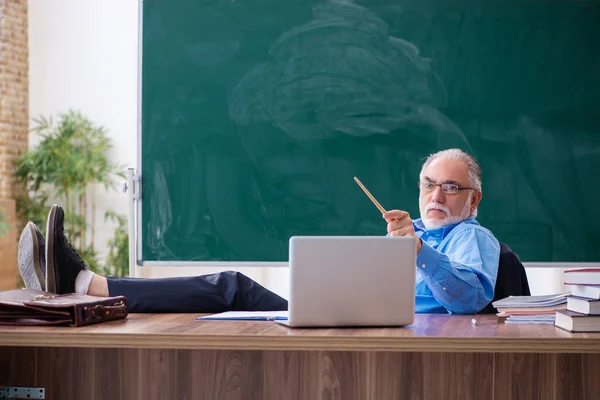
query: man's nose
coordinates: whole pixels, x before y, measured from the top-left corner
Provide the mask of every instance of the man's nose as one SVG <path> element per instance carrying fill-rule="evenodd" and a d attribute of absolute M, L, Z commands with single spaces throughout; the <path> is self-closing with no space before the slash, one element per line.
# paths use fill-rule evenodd
<path fill-rule="evenodd" d="M 441 186 L 436 186 L 436 187 L 432 193 L 431 200 L 432 200 L 439 203 L 443 203 L 445 199 L 444 193 L 441 188 Z"/>

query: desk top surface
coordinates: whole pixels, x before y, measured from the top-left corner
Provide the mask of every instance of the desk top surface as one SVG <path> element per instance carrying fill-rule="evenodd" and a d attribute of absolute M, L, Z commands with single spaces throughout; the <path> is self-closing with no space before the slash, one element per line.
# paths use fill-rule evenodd
<path fill-rule="evenodd" d="M 412 325 L 400 328 L 314 328 L 310 329 L 290 328 L 271 321 L 197 321 L 193 319 L 199 314 L 130 314 L 127 319 L 82 327 L 26 327 L 0 326 L 0 346 L 128 348 L 197 349 L 288 350 L 309 350 L 445 352 L 501 352 L 600 353 L 600 333 L 571 333 L 551 325 L 536 325 L 532 324 L 514 325 L 499 323 L 495 315 L 477 315 L 478 325 L 470 322 L 475 316 L 426 314 L 417 314 Z"/>

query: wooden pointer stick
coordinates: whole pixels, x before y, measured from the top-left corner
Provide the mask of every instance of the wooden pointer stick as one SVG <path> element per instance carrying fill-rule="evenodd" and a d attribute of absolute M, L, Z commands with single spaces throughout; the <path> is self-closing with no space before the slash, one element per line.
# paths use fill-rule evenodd
<path fill-rule="evenodd" d="M 370 199 L 383 215 L 386 211 L 371 194 L 366 188 L 360 181 L 357 177 L 353 177 L 356 182 Z"/>

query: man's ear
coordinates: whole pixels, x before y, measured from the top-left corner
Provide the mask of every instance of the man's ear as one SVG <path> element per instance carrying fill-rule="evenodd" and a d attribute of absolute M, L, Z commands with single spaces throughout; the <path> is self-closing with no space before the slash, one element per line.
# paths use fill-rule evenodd
<path fill-rule="evenodd" d="M 478 206 L 482 198 L 482 191 L 478 190 L 474 191 L 471 201 L 470 209 L 471 213 L 472 214 Z"/>

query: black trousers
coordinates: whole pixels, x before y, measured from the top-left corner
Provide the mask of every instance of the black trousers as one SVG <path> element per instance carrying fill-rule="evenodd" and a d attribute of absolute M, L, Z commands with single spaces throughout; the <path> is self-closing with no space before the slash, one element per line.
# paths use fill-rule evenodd
<path fill-rule="evenodd" d="M 228 311 L 282 311 L 287 310 L 288 304 L 286 300 L 265 288 L 245 275 L 236 271 L 227 271 L 219 273 L 190 277 L 156 278 L 107 278 L 110 296 L 122 295 L 127 297 L 129 313 L 216 313 Z"/>

